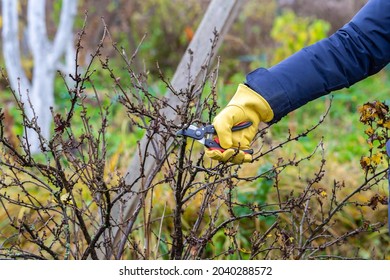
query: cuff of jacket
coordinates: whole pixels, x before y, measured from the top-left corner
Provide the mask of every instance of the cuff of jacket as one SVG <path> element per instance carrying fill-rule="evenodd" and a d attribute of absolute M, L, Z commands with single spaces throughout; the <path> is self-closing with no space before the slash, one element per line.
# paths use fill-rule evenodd
<path fill-rule="evenodd" d="M 268 102 L 274 113 L 274 117 L 270 123 L 274 123 L 278 121 L 292 110 L 292 106 L 286 91 L 276 78 L 267 69 L 263 68 L 259 68 L 247 74 L 245 84 L 253 90 L 259 94 Z"/>

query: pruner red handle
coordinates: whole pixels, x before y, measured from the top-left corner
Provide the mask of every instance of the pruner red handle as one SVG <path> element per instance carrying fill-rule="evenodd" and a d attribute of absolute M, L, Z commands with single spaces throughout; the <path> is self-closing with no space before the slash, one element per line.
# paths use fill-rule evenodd
<path fill-rule="evenodd" d="M 217 150 L 223 152 L 226 150 L 220 146 L 219 140 L 220 139 L 216 138 L 212 140 L 210 139 L 206 139 L 204 144 L 208 149 L 213 150 Z M 243 152 L 247 154 L 251 154 L 252 156 L 253 152 L 254 154 L 253 149 L 244 149 Z"/>
<path fill-rule="evenodd" d="M 205 142 L 205 146 L 211 150 L 218 150 L 222 152 L 223 152 L 227 149 L 225 149 L 220 146 L 220 142 L 218 138 L 213 138 L 215 139 L 206 139 Z M 240 130 L 250 127 L 253 123 L 249 121 L 245 122 L 243 122 L 233 126 L 231 130 L 234 132 Z M 253 149 L 246 149 L 241 151 L 248 154 L 253 154 Z M 216 133 L 213 126 L 212 125 L 213 131 L 214 129 L 213 133 Z"/>
<path fill-rule="evenodd" d="M 234 131 L 236 131 L 244 129 L 250 127 L 252 124 L 253 123 L 249 121 L 247 122 L 242 122 L 238 124 L 233 126 L 231 130 Z"/>

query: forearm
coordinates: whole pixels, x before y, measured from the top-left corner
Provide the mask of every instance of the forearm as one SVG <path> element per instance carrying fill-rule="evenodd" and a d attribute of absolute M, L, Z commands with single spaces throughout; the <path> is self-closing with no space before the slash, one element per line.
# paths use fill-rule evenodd
<path fill-rule="evenodd" d="M 328 38 L 321 41 L 298 52 L 280 63 L 269 69 L 260 68 L 248 74 L 246 84 L 265 98 L 271 106 L 275 116 L 274 120 L 278 120 L 289 112 L 298 108 L 310 101 L 335 90 L 349 86 L 379 71 L 390 61 L 390 1 L 384 0 L 371 0 L 349 23 Z"/>

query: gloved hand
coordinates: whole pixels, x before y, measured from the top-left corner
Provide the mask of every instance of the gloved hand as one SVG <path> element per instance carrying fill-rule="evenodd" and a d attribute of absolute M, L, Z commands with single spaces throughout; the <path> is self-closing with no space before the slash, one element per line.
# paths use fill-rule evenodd
<path fill-rule="evenodd" d="M 239 84 L 237 91 L 229 103 L 215 118 L 213 123 L 222 148 L 227 149 L 223 152 L 216 150 L 205 149 L 206 156 L 218 161 L 238 163 L 249 162 L 252 160 L 252 155 L 243 152 L 244 149 L 249 149 L 251 143 L 256 134 L 260 122 L 267 122 L 271 121 L 274 115 L 270 106 L 266 100 L 257 93 L 244 84 Z M 251 120 L 252 124 L 250 127 L 240 130 L 232 132 L 231 129 L 234 125 Z"/>

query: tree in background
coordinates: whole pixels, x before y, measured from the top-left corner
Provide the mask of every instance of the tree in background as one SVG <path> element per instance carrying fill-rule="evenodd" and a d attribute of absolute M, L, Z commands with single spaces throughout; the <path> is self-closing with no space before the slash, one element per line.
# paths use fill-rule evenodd
<path fill-rule="evenodd" d="M 21 101 L 24 105 L 27 118 L 30 123 L 26 125 L 26 144 L 29 145 L 32 153 L 38 152 L 40 146 L 45 146 L 45 140 L 50 136 L 51 114 L 51 109 L 54 105 L 54 80 L 56 71 L 59 70 L 68 75 L 74 68 L 74 49 L 72 37 L 72 28 L 77 9 L 77 0 L 62 1 L 59 23 L 57 31 L 52 42 L 50 41 L 47 33 L 46 18 L 46 0 L 27 1 L 27 24 L 24 30 L 19 30 L 20 25 L 18 17 L 18 10 L 21 4 L 16 0 L 2 0 L 2 19 L 3 24 L 2 31 L 3 52 L 6 68 L 12 89 L 17 93 Z M 32 76 L 30 80 L 21 62 L 22 56 L 20 49 L 20 33 L 26 36 L 28 49 L 33 61 Z M 36 133 L 37 128 L 41 129 L 41 133 Z M 60 60 L 65 56 L 65 64 Z"/>

